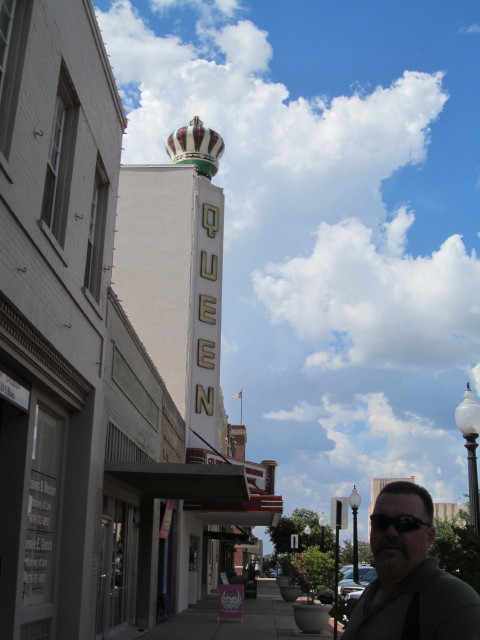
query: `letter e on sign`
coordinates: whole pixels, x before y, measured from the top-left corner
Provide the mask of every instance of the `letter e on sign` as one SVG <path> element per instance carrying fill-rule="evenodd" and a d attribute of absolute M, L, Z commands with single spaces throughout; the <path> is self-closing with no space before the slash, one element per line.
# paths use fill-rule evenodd
<path fill-rule="evenodd" d="M 201 367 L 212 370 L 215 369 L 215 364 L 213 361 L 215 358 L 215 351 L 209 351 L 209 349 L 215 350 L 215 342 L 204 339 L 198 339 L 198 355 L 197 362 L 199 367 Z"/>
<path fill-rule="evenodd" d="M 204 294 L 200 294 L 199 299 L 199 320 L 209 324 L 216 325 L 216 318 L 211 316 L 216 316 L 216 308 L 209 305 L 215 305 L 217 301 L 216 297 L 211 296 Z"/>

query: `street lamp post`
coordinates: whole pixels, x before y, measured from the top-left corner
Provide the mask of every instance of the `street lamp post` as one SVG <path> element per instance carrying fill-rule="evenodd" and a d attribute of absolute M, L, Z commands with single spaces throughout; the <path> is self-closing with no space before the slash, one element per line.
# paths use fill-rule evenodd
<path fill-rule="evenodd" d="M 353 517 L 353 580 L 357 583 L 359 582 L 358 563 L 358 547 L 357 524 L 357 517 L 358 509 L 361 503 L 361 498 L 357 490 L 355 485 L 354 485 L 352 493 L 349 498 L 349 503 L 352 509 Z"/>
<path fill-rule="evenodd" d="M 311 529 L 308 524 L 305 526 L 304 533 L 307 537 L 305 545 L 307 548 L 311 545 L 309 545 L 308 537 L 309 537 L 311 533 Z"/>
<path fill-rule="evenodd" d="M 325 549 L 324 538 L 325 540 L 325 528 L 328 523 L 328 521 L 323 512 L 319 519 L 319 523 L 321 527 L 321 551 L 323 552 Z"/>
<path fill-rule="evenodd" d="M 478 486 L 477 463 L 476 450 L 478 445 L 476 441 L 480 432 L 480 405 L 475 399 L 468 383 L 467 389 L 463 396 L 463 400 L 457 407 L 455 411 L 455 418 L 456 424 L 466 441 L 465 446 L 468 452 L 469 499 L 470 503 L 470 523 L 474 528 L 477 535 L 480 535 L 480 522 L 479 505 Z"/>

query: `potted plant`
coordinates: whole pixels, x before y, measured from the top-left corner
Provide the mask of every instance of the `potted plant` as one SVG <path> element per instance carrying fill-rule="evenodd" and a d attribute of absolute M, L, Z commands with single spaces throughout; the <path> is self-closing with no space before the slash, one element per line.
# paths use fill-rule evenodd
<path fill-rule="evenodd" d="M 293 602 L 295 621 L 300 630 L 306 633 L 320 633 L 326 629 L 329 623 L 329 613 L 332 606 L 321 604 L 317 599 L 318 591 L 333 591 L 335 579 L 335 562 L 333 552 L 329 551 L 325 552 L 320 551 L 319 547 L 313 546 L 308 548 L 303 552 L 295 555 L 291 563 L 291 572 L 292 578 L 306 596 L 306 602 Z"/>
<path fill-rule="evenodd" d="M 281 575 L 276 578 L 277 583 L 280 588 L 284 586 L 291 585 L 291 568 L 292 554 L 287 553 L 277 555 L 277 564 L 281 570 Z"/>

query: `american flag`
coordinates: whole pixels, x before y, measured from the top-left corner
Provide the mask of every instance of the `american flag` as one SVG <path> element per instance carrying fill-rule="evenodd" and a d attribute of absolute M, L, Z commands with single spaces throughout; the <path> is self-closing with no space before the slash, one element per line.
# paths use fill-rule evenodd
<path fill-rule="evenodd" d="M 233 400 L 238 399 L 242 399 L 242 391 L 238 392 L 240 393 L 235 394 L 232 398 Z"/>

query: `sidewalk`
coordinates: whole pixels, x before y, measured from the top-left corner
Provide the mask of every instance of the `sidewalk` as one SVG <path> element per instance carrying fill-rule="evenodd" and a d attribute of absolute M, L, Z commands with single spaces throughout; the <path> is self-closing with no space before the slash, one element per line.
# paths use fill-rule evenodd
<path fill-rule="evenodd" d="M 274 579 L 258 579 L 257 584 L 257 599 L 247 598 L 244 604 L 244 615 L 243 622 L 237 621 L 218 622 L 218 594 L 211 594 L 185 611 L 175 615 L 169 620 L 160 624 L 152 630 L 135 636 L 144 640 L 283 640 L 309 637 L 333 639 L 333 622 L 328 630 L 321 634 L 305 634 L 299 631 L 294 622 L 292 607 L 292 603 L 284 601 Z M 338 627 L 338 638 L 341 638 L 341 627 Z"/>

